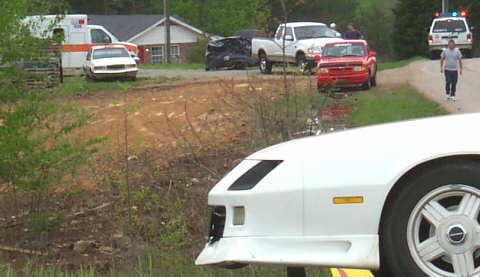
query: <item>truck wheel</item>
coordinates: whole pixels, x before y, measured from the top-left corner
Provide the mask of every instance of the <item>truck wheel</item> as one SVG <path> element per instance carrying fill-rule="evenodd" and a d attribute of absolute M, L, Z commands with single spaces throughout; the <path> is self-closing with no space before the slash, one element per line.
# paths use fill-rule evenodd
<path fill-rule="evenodd" d="M 298 54 L 297 57 L 297 65 L 301 74 L 306 75 L 310 73 L 311 71 L 311 67 L 304 54 Z"/>
<path fill-rule="evenodd" d="M 470 50 L 468 50 L 467 55 L 468 58 L 474 58 L 475 56 L 475 52 L 473 48 Z"/>
<path fill-rule="evenodd" d="M 262 74 L 271 74 L 272 72 L 272 66 L 273 66 L 271 62 L 269 62 L 265 53 L 261 53 L 259 59 L 259 67 Z"/>
<path fill-rule="evenodd" d="M 371 85 L 372 87 L 376 87 L 377 85 L 376 75 L 377 77 L 376 73 L 375 75 L 371 77 Z"/>
<path fill-rule="evenodd" d="M 372 87 L 372 78 L 369 74 L 369 76 L 367 80 L 362 86 L 363 89 L 366 90 L 370 90 Z"/>
<path fill-rule="evenodd" d="M 382 261 L 392 273 L 389 277 L 411 276 L 420 277 L 434 276 L 438 277 L 457 276 L 467 277 L 472 276 L 477 276 L 480 269 L 480 246 L 479 239 L 480 225 L 479 221 L 480 201 L 480 162 L 468 159 L 453 161 L 445 161 L 431 165 L 413 174 L 399 185 L 397 193 L 390 200 L 382 219 L 380 235 Z"/>

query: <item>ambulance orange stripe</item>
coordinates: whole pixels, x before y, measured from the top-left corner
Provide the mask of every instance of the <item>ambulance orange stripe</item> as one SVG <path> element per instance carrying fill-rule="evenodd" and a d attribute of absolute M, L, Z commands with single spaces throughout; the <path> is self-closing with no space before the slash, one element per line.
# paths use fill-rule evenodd
<path fill-rule="evenodd" d="M 116 43 L 112 44 L 64 44 L 62 48 L 64 52 L 87 52 L 91 47 L 95 46 L 114 45 L 121 45 L 125 46 L 128 50 L 132 51 L 136 51 L 136 47 L 135 46 L 119 43 Z"/>

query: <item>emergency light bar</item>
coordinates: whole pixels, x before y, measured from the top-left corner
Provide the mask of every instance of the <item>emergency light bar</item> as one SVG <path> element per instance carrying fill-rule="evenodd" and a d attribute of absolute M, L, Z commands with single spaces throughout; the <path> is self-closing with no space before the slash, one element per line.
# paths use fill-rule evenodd
<path fill-rule="evenodd" d="M 447 12 L 443 13 L 437 12 L 434 14 L 434 17 L 438 18 L 441 17 L 467 17 L 468 15 L 468 11 L 466 10 L 463 10 L 459 11 Z"/>

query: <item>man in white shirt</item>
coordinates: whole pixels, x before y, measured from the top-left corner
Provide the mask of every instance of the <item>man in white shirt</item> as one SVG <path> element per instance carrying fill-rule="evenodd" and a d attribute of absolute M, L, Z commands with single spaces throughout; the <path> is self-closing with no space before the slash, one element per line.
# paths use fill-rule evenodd
<path fill-rule="evenodd" d="M 463 71 L 463 66 L 462 55 L 460 51 L 456 46 L 455 40 L 450 40 L 448 44 L 448 48 L 443 51 L 441 55 L 440 63 L 441 67 L 441 74 L 445 73 L 446 85 L 446 96 L 447 100 L 456 101 L 456 88 L 458 80 L 458 74 L 462 75 Z"/>

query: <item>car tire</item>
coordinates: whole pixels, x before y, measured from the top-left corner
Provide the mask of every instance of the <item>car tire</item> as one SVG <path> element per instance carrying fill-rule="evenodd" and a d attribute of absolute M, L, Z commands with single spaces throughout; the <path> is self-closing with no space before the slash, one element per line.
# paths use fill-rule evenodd
<path fill-rule="evenodd" d="M 472 50 L 468 50 L 467 55 L 467 57 L 471 59 L 475 57 L 475 53 L 474 49 L 470 49 Z"/>
<path fill-rule="evenodd" d="M 300 73 L 304 75 L 307 75 L 311 74 L 311 66 L 306 58 L 305 54 L 301 53 L 297 55 L 296 62 L 299 69 Z"/>
<path fill-rule="evenodd" d="M 416 171 L 398 184 L 398 189 L 387 204 L 386 210 L 382 218 L 380 234 L 380 246 L 382 265 L 393 273 L 389 277 L 463 276 L 468 277 L 478 273 L 480 269 L 479 217 L 480 203 L 480 162 L 468 159 L 453 161 L 442 161 Z"/>
<path fill-rule="evenodd" d="M 371 86 L 373 87 L 377 87 L 377 78 L 376 80 L 377 74 L 376 74 L 372 77 L 371 78 Z"/>
<path fill-rule="evenodd" d="M 362 85 L 362 89 L 366 90 L 370 90 L 372 87 L 372 78 L 369 74 L 367 81 Z"/>
<path fill-rule="evenodd" d="M 272 63 L 268 61 L 267 55 L 264 53 L 260 53 L 259 58 L 259 64 L 260 72 L 263 74 L 271 74 L 273 65 Z"/>

